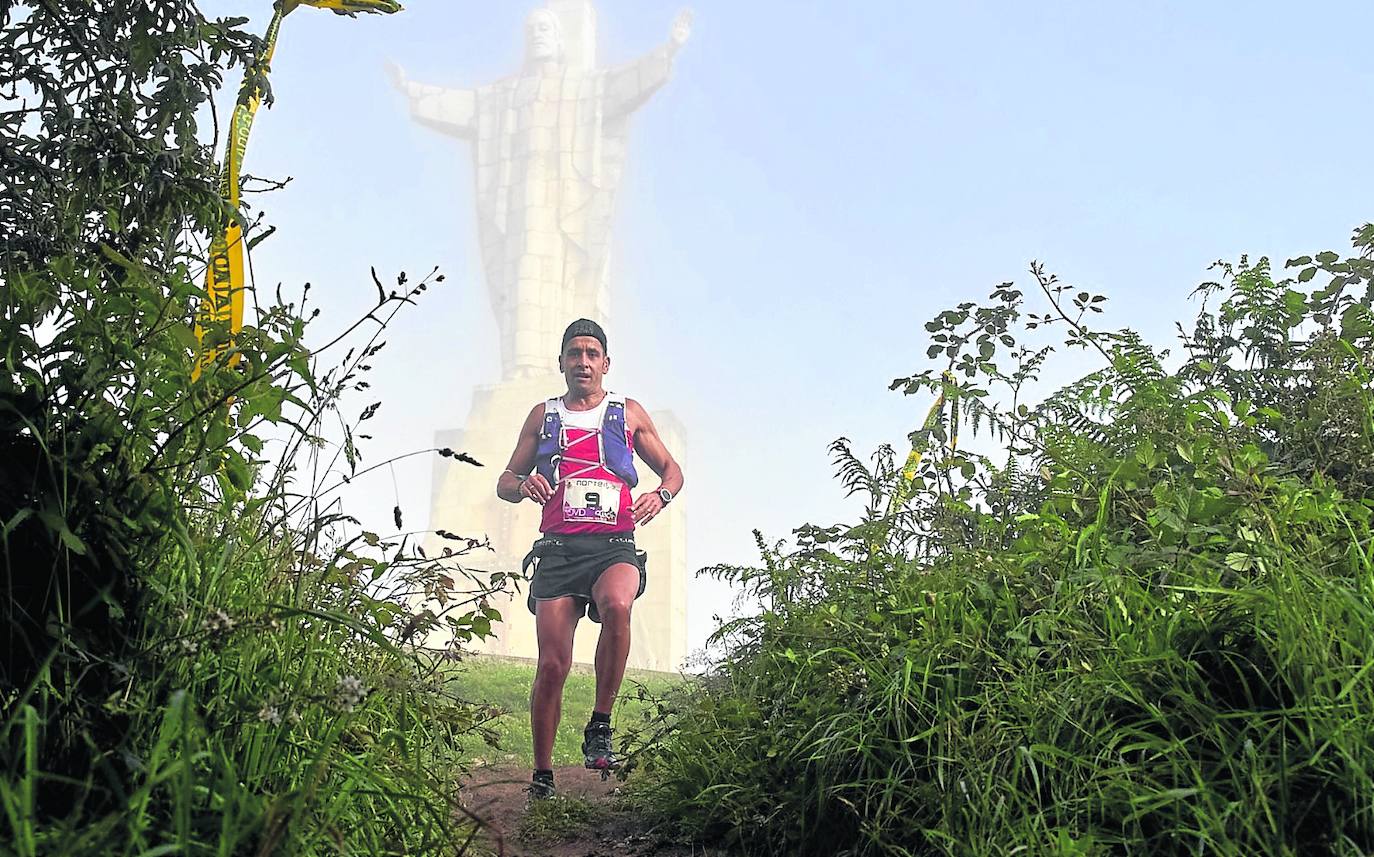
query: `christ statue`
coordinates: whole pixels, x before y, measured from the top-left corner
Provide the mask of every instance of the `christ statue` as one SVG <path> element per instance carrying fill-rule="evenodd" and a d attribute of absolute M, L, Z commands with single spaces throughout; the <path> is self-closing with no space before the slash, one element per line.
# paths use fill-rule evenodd
<path fill-rule="evenodd" d="M 608 261 L 613 201 L 623 172 L 629 117 L 667 81 L 675 55 L 690 35 L 691 12 L 679 13 L 664 44 L 622 67 L 586 70 L 566 61 L 560 17 L 550 8 L 536 8 L 525 22 L 525 62 L 518 73 L 474 89 L 447 88 L 410 81 L 398 65 L 388 67 L 394 84 L 407 97 L 412 118 L 432 129 L 470 141 L 474 171 L 480 251 L 490 298 L 499 329 L 504 379 L 549 373 L 551 357 L 558 353 L 561 332 L 570 319 L 584 317 L 605 322 L 608 314 Z"/>

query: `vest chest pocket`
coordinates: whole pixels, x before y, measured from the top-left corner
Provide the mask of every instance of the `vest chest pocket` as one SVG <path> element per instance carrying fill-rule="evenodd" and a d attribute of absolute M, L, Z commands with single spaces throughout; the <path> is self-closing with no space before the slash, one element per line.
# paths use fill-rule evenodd
<path fill-rule="evenodd" d="M 563 519 L 565 523 L 597 523 L 613 525 L 617 522 L 620 503 L 620 486 L 614 481 L 599 479 L 571 478 L 563 481 Z"/>

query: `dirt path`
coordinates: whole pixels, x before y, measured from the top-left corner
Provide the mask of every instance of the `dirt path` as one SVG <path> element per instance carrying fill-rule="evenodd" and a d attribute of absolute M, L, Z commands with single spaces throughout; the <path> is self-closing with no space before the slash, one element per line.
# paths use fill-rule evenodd
<path fill-rule="evenodd" d="M 522 841 L 519 824 L 525 812 L 530 771 L 525 769 L 483 767 L 472 772 L 464 787 L 464 806 L 473 814 L 487 821 L 486 842 L 492 853 L 509 857 L 679 857 L 725 857 L 725 852 L 695 846 L 666 843 L 648 831 L 627 811 L 618 805 L 617 797 L 621 782 L 614 778 L 602 783 L 599 775 L 580 766 L 556 768 L 555 779 L 559 795 L 569 799 L 569 806 L 586 813 L 589 806 L 596 818 L 585 825 L 574 825 L 538 842 Z"/>

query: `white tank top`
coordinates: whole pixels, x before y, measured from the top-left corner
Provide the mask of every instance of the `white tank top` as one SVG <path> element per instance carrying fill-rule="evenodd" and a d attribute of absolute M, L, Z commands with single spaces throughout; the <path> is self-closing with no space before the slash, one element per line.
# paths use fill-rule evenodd
<path fill-rule="evenodd" d="M 613 394 L 608 391 L 603 396 L 601 402 L 590 410 L 578 411 L 569 409 L 560 396 L 556 401 L 556 406 L 563 426 L 588 430 L 601 430 L 607 403 Z"/>

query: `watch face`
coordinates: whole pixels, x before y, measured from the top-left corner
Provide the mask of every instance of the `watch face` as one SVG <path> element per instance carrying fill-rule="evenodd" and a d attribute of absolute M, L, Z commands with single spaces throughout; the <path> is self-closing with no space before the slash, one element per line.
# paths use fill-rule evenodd
<path fill-rule="evenodd" d="M 661 500 L 666 504 L 672 500 L 673 496 L 669 490 L 665 488 L 660 488 L 657 492 Z"/>

